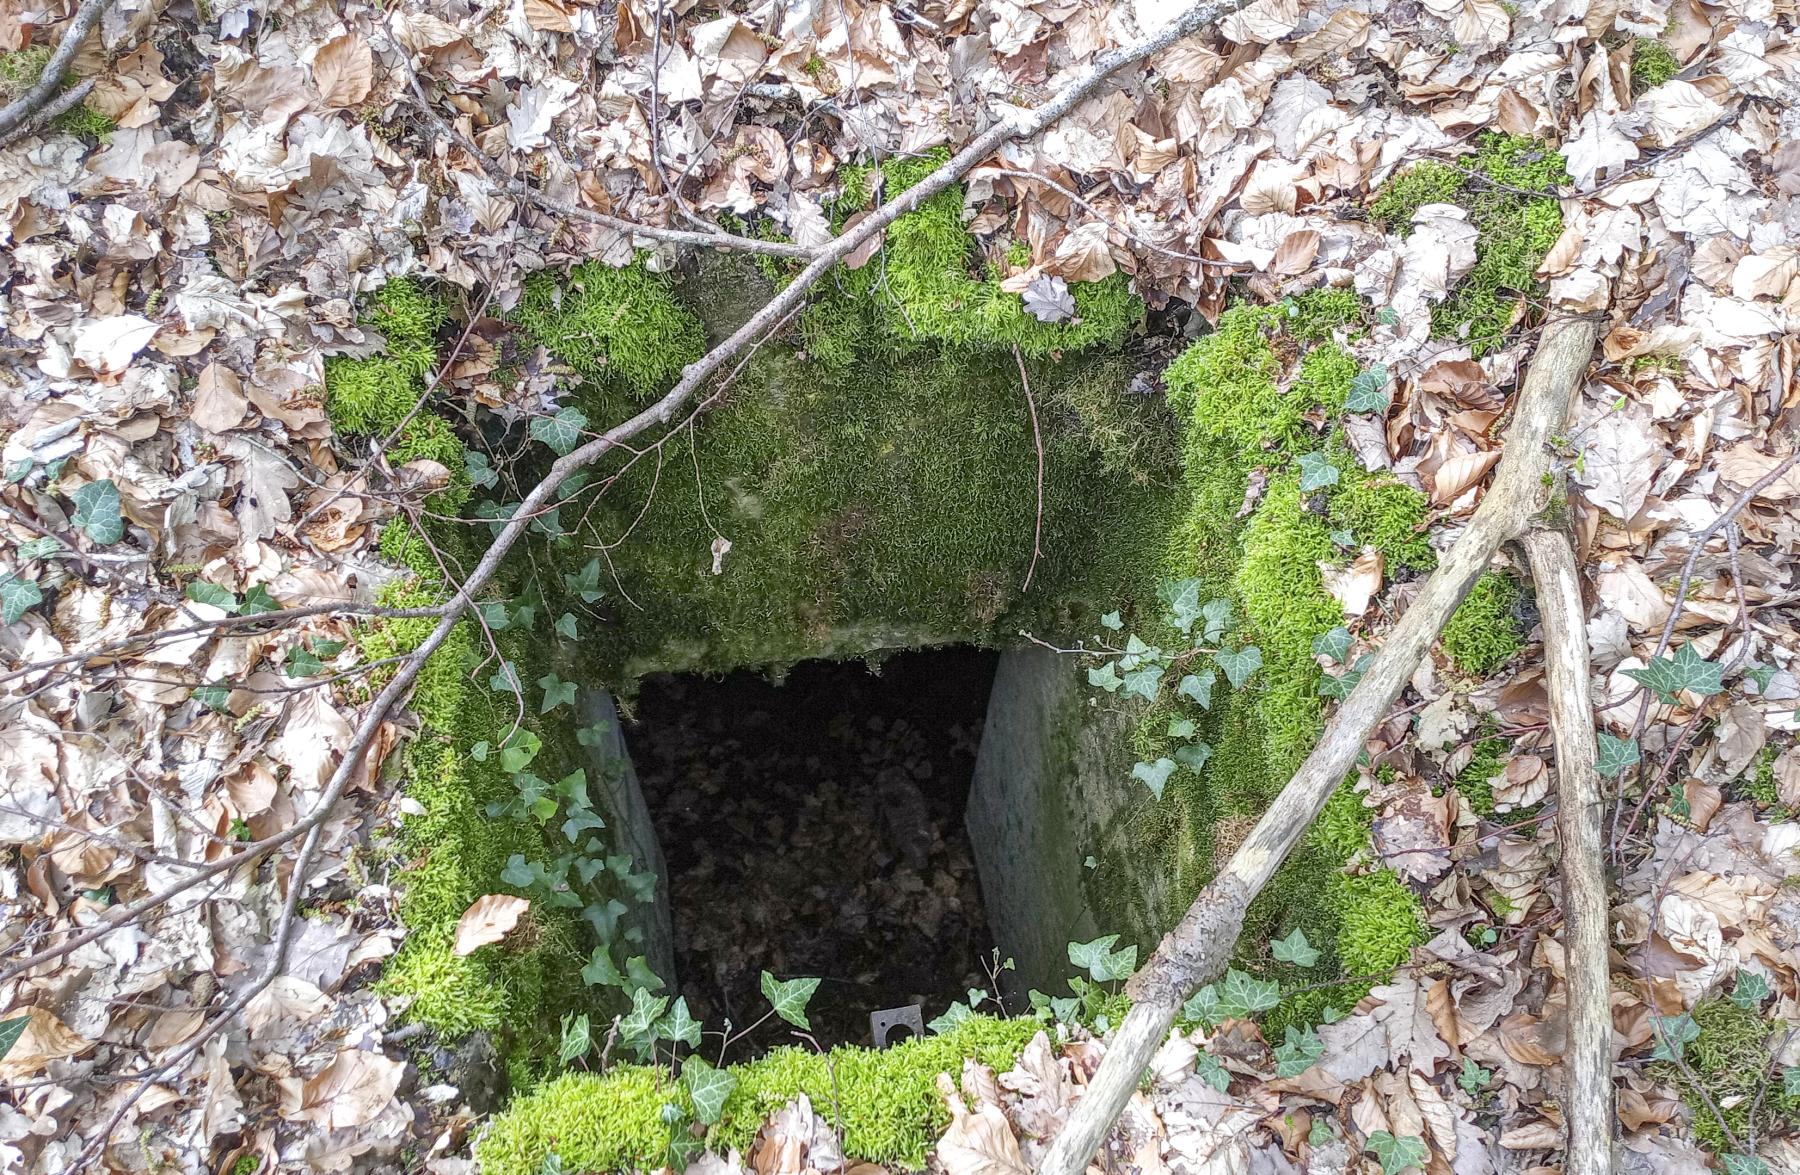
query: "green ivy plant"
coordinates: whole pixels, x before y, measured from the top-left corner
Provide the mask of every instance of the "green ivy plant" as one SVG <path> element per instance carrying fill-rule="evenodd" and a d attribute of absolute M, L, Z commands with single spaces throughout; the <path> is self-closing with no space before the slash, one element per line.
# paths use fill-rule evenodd
<path fill-rule="evenodd" d="M 1199 775 L 1212 755 L 1212 747 L 1197 736 L 1199 728 L 1186 704 L 1203 711 L 1211 709 L 1220 672 L 1233 688 L 1242 688 L 1264 664 L 1260 647 L 1237 640 L 1232 602 L 1223 598 L 1202 599 L 1202 583 L 1197 577 L 1165 582 L 1159 588 L 1163 625 L 1181 637 L 1188 647 L 1173 651 L 1148 643 L 1135 632 L 1127 633 L 1123 647 L 1113 647 L 1105 636 L 1097 636 L 1097 648 L 1088 651 L 1097 662 L 1087 669 L 1088 685 L 1109 694 L 1139 697 L 1152 704 L 1165 699 L 1178 709 L 1166 732 L 1176 744 L 1170 755 L 1136 763 L 1130 772 L 1160 800 L 1171 776 L 1180 767 Z M 1103 615 L 1100 624 L 1117 635 L 1126 628 L 1120 612 Z"/>

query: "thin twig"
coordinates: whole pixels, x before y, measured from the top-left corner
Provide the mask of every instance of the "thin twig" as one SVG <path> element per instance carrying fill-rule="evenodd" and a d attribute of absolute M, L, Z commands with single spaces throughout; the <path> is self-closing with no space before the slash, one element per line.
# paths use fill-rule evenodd
<path fill-rule="evenodd" d="M 47 62 L 38 80 L 30 90 L 0 110 L 0 143 L 6 141 L 13 131 L 25 125 L 51 101 L 80 48 L 109 5 L 110 0 L 85 0 L 69 22 L 57 47 Z"/>
<path fill-rule="evenodd" d="M 1015 343 L 1012 348 L 1021 378 L 1022 387 L 1029 411 L 1036 453 L 1036 511 L 1031 562 L 1023 582 L 1022 593 L 1029 591 L 1035 571 L 1042 554 L 1041 537 L 1044 512 L 1045 452 L 1041 435 L 1037 410 L 1026 367 L 1018 347 Z"/>

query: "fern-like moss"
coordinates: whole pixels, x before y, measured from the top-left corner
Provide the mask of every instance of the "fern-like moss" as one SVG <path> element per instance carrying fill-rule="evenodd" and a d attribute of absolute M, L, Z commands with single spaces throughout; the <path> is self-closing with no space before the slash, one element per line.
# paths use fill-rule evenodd
<path fill-rule="evenodd" d="M 1673 79 L 1681 70 L 1680 61 L 1665 41 L 1657 38 L 1637 37 L 1634 42 L 1631 63 L 1631 74 L 1634 93 L 1640 94 Z"/>

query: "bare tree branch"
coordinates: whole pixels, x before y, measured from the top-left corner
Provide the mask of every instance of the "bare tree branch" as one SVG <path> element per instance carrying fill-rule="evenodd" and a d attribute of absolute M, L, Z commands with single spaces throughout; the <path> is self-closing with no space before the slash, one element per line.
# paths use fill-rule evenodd
<path fill-rule="evenodd" d="M 50 103 L 72 61 L 109 4 L 111 0 L 84 0 L 65 29 L 62 38 L 37 81 L 30 90 L 0 110 L 0 142 L 4 142 L 13 131 L 25 125 Z"/>

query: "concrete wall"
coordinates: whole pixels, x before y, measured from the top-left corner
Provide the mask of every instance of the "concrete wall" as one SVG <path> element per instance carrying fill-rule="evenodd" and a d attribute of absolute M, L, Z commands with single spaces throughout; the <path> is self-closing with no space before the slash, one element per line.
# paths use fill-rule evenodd
<path fill-rule="evenodd" d="M 1130 778 L 1129 738 L 1139 711 L 1103 695 L 1104 706 L 1092 705 L 1075 660 L 1033 646 L 1003 653 L 996 676 L 966 815 L 991 927 L 1002 954 L 1016 961 L 1009 981 L 1019 993 L 1033 987 L 1052 995 L 1066 994 L 1067 943 L 1111 932 L 1148 948 L 1166 927 L 1161 924 L 1175 898 L 1169 880 L 1175 872 L 1133 844 L 1134 818 L 1156 801 L 1144 787 Z"/>
<path fill-rule="evenodd" d="M 623 736 L 617 709 L 609 693 L 585 687 L 578 692 L 577 704 L 581 726 L 605 731 L 587 750 L 589 760 L 587 770 L 591 798 L 622 851 L 632 854 L 639 870 L 653 871 L 658 879 L 652 903 L 634 909 L 627 924 L 641 928 L 645 937 L 640 949 L 653 970 L 673 989 L 676 984 L 668 871 L 653 823 Z"/>

